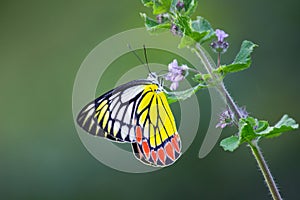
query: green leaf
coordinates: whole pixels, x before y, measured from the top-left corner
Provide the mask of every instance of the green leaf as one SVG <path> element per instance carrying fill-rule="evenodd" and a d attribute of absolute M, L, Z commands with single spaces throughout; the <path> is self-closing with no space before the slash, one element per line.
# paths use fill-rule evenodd
<path fill-rule="evenodd" d="M 153 14 L 156 15 L 166 13 L 170 11 L 171 4 L 171 0 L 154 0 L 153 3 Z"/>
<path fill-rule="evenodd" d="M 204 37 L 199 40 L 200 43 L 204 43 L 204 42 L 213 38 L 214 37 L 215 37 L 214 31 L 209 22 L 205 19 L 203 17 L 197 16 L 197 20 L 192 21 L 192 29 L 197 32 L 202 33 L 206 33 Z"/>
<path fill-rule="evenodd" d="M 172 0 L 171 4 L 170 9 L 171 12 L 175 13 L 177 9 L 176 7 L 178 0 Z"/>
<path fill-rule="evenodd" d="M 176 19 L 175 23 L 180 29 L 183 33 L 183 36 L 179 45 L 179 48 L 181 48 L 194 45 L 196 43 L 202 43 L 210 39 L 214 36 L 214 31 L 210 25 L 208 21 L 201 17 L 197 17 L 197 20 L 191 21 L 190 17 L 186 16 L 177 16 L 177 21 Z"/>
<path fill-rule="evenodd" d="M 184 100 L 190 97 L 194 94 L 199 90 L 203 88 L 206 88 L 206 86 L 201 84 L 196 85 L 198 86 L 194 86 L 194 87 L 184 91 L 172 92 L 165 92 L 166 96 L 167 96 L 167 100 L 169 104 L 176 102 L 180 100 Z"/>
<path fill-rule="evenodd" d="M 220 144 L 226 152 L 226 150 L 233 152 L 232 151 L 236 150 L 239 146 L 245 142 L 250 142 L 257 138 L 257 135 L 254 130 L 254 127 L 256 127 L 258 120 L 252 117 L 248 117 L 246 118 L 241 118 L 239 121 L 239 132 L 238 136 L 235 135 L 228 138 L 223 139 Z"/>
<path fill-rule="evenodd" d="M 289 115 L 285 115 L 272 127 L 268 127 L 262 131 L 258 132 L 259 135 L 263 137 L 269 138 L 273 138 L 279 136 L 284 132 L 295 130 L 299 128 L 299 126 L 294 119 L 293 119 L 287 116 Z"/>
<path fill-rule="evenodd" d="M 141 17 L 143 17 L 145 22 L 145 25 L 148 31 L 150 31 L 152 33 L 157 33 L 167 31 L 169 31 L 171 27 L 171 24 L 167 22 L 162 24 L 160 24 L 155 20 L 149 17 L 144 13 L 140 13 Z"/>
<path fill-rule="evenodd" d="M 288 115 L 284 115 L 280 120 L 280 121 L 275 124 L 275 126 L 269 126 L 269 122 L 262 120 L 258 120 L 252 117 L 249 117 L 240 119 L 239 124 L 239 132 L 238 136 L 232 136 L 223 140 L 222 141 L 220 145 L 222 146 L 224 150 L 232 151 L 238 148 L 241 144 L 246 143 L 244 142 L 250 143 L 255 140 L 259 140 L 263 138 L 273 138 L 279 136 L 284 132 L 290 131 L 293 130 L 298 129 L 299 126 L 294 119 L 288 117 Z"/>
<path fill-rule="evenodd" d="M 171 2 L 173 1 L 169 0 L 141 0 L 141 2 L 142 2 L 144 6 L 148 7 L 152 7 L 153 10 L 153 14 L 156 15 L 166 13 L 170 11 Z"/>
<path fill-rule="evenodd" d="M 253 51 L 254 47 L 257 47 L 257 45 L 250 41 L 244 40 L 246 41 L 243 41 L 240 51 L 236 57 L 234 61 L 234 63 L 245 63 L 251 61 L 251 57 L 250 56 Z"/>
<path fill-rule="evenodd" d="M 221 66 L 217 69 L 215 71 L 224 75 L 225 75 L 229 73 L 238 72 L 246 69 L 250 67 L 251 63 L 251 53 L 252 53 L 254 48 L 258 46 L 257 45 L 250 41 L 246 41 L 248 40 L 242 42 L 241 48 L 235 59 L 232 64 L 227 65 L 223 65 Z"/>
<path fill-rule="evenodd" d="M 198 1 L 196 0 L 183 0 L 184 4 L 185 12 L 184 14 L 190 16 L 195 12 L 198 5 Z"/>
<path fill-rule="evenodd" d="M 211 85 L 208 85 L 212 82 L 212 78 L 210 74 L 202 74 L 198 73 L 197 75 L 196 73 L 192 79 L 194 79 L 192 80 L 204 86 L 208 87 Z"/>
<path fill-rule="evenodd" d="M 255 132 L 259 132 L 263 131 L 269 127 L 269 123 L 267 121 L 261 120 L 259 122 L 258 120 L 257 129 L 256 127 Z"/>
<path fill-rule="evenodd" d="M 232 136 L 224 139 L 220 142 L 220 146 L 226 151 L 228 151 L 232 152 L 239 147 L 240 141 L 239 142 L 239 137 L 237 136 Z"/>
<path fill-rule="evenodd" d="M 254 130 L 257 125 L 258 122 L 257 119 L 256 119 L 252 117 L 246 117 L 248 118 L 244 118 L 240 119 L 239 124 L 239 128 L 240 144 L 244 143 L 245 142 L 250 142 L 257 138 L 257 136 Z"/>
<path fill-rule="evenodd" d="M 283 132 L 285 132 L 293 130 L 298 129 L 298 125 L 294 119 L 288 117 L 288 115 L 284 115 L 278 123 L 273 126 L 269 126 L 269 124 L 267 121 L 261 120 L 260 121 L 252 117 L 248 117 L 244 119 L 240 119 L 239 126 L 240 143 L 246 142 L 250 142 L 257 139 L 266 138 L 272 138 L 280 136 Z"/>
<path fill-rule="evenodd" d="M 174 21 L 175 25 L 179 27 L 179 28 L 183 33 L 184 35 L 189 36 L 190 36 L 192 32 L 191 25 L 191 21 L 190 17 L 186 16 L 184 16 L 179 14 L 177 15 L 176 16 L 176 17 Z"/>
<path fill-rule="evenodd" d="M 184 35 L 182 36 L 184 37 L 182 37 L 180 42 L 178 48 L 183 48 L 187 46 L 191 46 L 195 44 L 197 42 L 201 41 L 201 39 L 205 37 L 207 34 L 207 32 L 197 33 L 199 32 L 192 32 L 188 35 L 190 36 Z"/>

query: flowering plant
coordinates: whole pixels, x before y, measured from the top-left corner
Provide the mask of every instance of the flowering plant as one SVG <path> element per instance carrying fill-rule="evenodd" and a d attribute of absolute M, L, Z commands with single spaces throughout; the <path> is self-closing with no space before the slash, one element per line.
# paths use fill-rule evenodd
<path fill-rule="evenodd" d="M 165 79 L 171 81 L 170 90 L 174 91 L 167 93 L 169 103 L 186 98 L 203 88 L 214 87 L 220 92 L 224 99 L 228 109 L 223 112 L 220 116 L 220 120 L 215 128 L 224 128 L 229 125 L 235 125 L 238 129 L 238 133 L 222 140 L 220 144 L 224 150 L 232 152 L 245 143 L 249 146 L 257 162 L 272 195 L 273 199 L 282 199 L 268 166 L 257 143 L 262 139 L 278 137 L 284 132 L 298 129 L 298 125 L 295 120 L 285 115 L 273 126 L 269 125 L 268 121 L 264 120 L 260 120 L 248 114 L 244 107 L 239 107 L 230 95 L 224 85 L 223 80 L 228 74 L 238 72 L 249 68 L 251 64 L 251 55 L 254 49 L 257 45 L 250 41 L 245 40 L 242 44 L 239 52 L 231 64 L 221 64 L 221 55 L 228 50 L 229 44 L 225 39 L 230 35 L 219 29 L 214 30 L 211 25 L 205 18 L 198 15 L 194 21 L 190 16 L 195 12 L 198 2 L 195 0 L 141 0 L 146 7 L 152 8 L 153 14 L 156 15 L 156 20 L 143 13 L 140 14 L 144 19 L 147 30 L 152 33 L 157 33 L 168 30 L 173 34 L 181 38 L 178 47 L 182 48 L 186 47 L 196 54 L 206 69 L 206 73 L 202 74 L 196 70 L 185 65 L 178 65 L 177 60 L 173 60 L 168 67 L 169 71 Z M 198 85 L 186 91 L 174 92 L 178 87 L 179 82 L 189 75 L 190 70 L 193 72 L 193 79 Z M 218 54 L 217 64 L 214 63 L 202 46 L 206 42 L 210 42 L 210 46 L 214 53 Z"/>

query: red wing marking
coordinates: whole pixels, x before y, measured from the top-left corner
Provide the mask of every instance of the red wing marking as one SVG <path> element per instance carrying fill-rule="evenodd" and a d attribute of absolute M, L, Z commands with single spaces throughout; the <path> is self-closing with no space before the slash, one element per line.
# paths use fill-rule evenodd
<path fill-rule="evenodd" d="M 151 150 L 151 155 L 152 159 L 156 165 L 157 162 L 157 152 L 153 150 Z"/>
<path fill-rule="evenodd" d="M 165 145 L 165 149 L 166 153 L 170 159 L 171 158 L 174 162 L 175 158 L 175 153 L 171 143 L 169 142 Z"/>
<path fill-rule="evenodd" d="M 143 151 L 147 158 L 148 160 L 150 156 L 150 149 L 147 141 L 144 140 L 142 143 L 142 147 Z"/>
<path fill-rule="evenodd" d="M 160 160 L 165 166 L 165 153 L 162 147 L 159 149 L 158 150 L 157 152 Z"/>
<path fill-rule="evenodd" d="M 177 138 L 173 137 L 171 140 L 171 141 L 173 145 L 173 146 L 178 153 L 180 153 L 180 148 L 178 143 Z"/>
<path fill-rule="evenodd" d="M 139 143 L 141 143 L 142 137 L 142 131 L 140 126 L 136 126 L 136 141 Z"/>

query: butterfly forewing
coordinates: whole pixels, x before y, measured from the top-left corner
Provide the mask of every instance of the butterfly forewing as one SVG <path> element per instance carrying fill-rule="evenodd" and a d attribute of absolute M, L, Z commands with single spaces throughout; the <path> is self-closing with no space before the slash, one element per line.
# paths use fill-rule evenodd
<path fill-rule="evenodd" d="M 82 109 L 77 118 L 78 124 L 90 134 L 102 137 L 119 142 L 128 142 L 132 143 L 132 148 L 135 155 L 143 163 L 155 166 L 166 166 L 171 164 L 181 155 L 181 142 L 177 132 L 174 118 L 164 93 L 159 87 L 159 85 L 149 80 L 136 80 L 120 86 L 110 91 L 99 97 Z"/>

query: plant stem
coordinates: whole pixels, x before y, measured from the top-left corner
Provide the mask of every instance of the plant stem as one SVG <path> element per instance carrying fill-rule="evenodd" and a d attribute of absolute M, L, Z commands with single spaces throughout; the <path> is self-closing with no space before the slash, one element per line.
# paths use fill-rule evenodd
<path fill-rule="evenodd" d="M 235 115 L 237 119 L 238 122 L 239 120 L 239 119 L 244 117 L 242 113 L 241 113 L 239 108 L 232 98 L 229 93 L 225 87 L 224 83 L 223 82 L 219 85 L 219 89 L 224 96 L 225 96 L 226 102 Z"/>
<path fill-rule="evenodd" d="M 218 69 L 220 66 L 221 57 L 221 53 L 219 51 L 218 53 L 217 66 Z"/>
<path fill-rule="evenodd" d="M 282 200 L 282 198 L 276 185 L 272 175 L 264 158 L 260 149 L 257 144 L 256 140 L 255 142 L 250 143 L 249 145 L 256 160 L 263 175 L 268 187 L 271 194 L 274 200 Z"/>
<path fill-rule="evenodd" d="M 206 52 L 205 51 L 200 45 L 200 44 L 196 43 L 198 44 L 196 44 L 194 49 L 197 56 L 199 57 L 203 64 L 206 70 L 211 76 L 212 78 L 216 77 L 216 74 L 212 71 L 216 68 L 215 64 L 210 57 L 208 57 Z"/>
<path fill-rule="evenodd" d="M 195 52 L 202 62 L 206 70 L 211 76 L 216 87 L 224 98 L 226 103 L 234 113 L 236 117 L 237 123 L 240 119 L 245 117 L 241 112 L 238 106 L 234 101 L 225 87 L 225 86 L 222 80 L 218 75 L 214 73 L 214 69 L 216 68 L 215 64 L 209 56 L 202 47 L 198 44 L 196 44 L 195 48 Z M 255 142 L 249 143 L 249 145 L 256 160 L 262 173 L 274 200 L 282 200 L 278 188 L 277 188 L 272 175 L 260 150 L 256 141 Z M 219 64 L 219 59 L 218 61 L 218 66 Z"/>
<path fill-rule="evenodd" d="M 218 74 L 213 73 L 214 69 L 215 69 L 213 61 L 207 55 L 207 54 L 203 48 L 198 44 L 196 44 L 195 52 L 196 54 L 200 59 L 204 65 L 205 68 L 207 72 L 211 75 L 212 79 L 215 79 L 216 84 L 217 83 L 216 87 L 224 98 L 226 102 L 235 115 L 237 119 L 238 122 L 239 120 L 239 119 L 243 117 L 238 106 L 236 104 L 233 99 L 230 95 L 226 89 L 224 84 L 222 80 L 216 75 Z M 218 63 L 220 58 L 221 57 L 218 57 Z"/>

